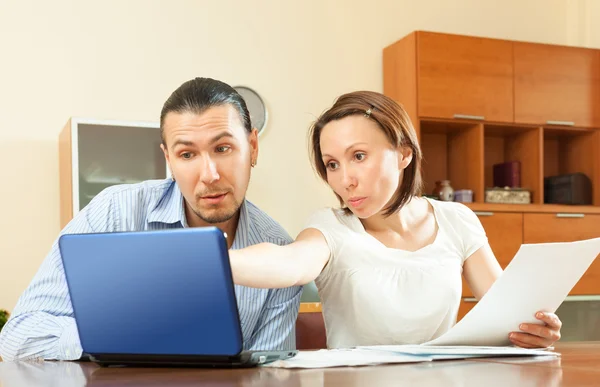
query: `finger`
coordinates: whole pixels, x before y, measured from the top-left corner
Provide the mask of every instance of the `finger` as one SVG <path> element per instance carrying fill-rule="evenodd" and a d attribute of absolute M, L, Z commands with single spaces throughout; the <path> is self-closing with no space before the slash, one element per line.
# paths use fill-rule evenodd
<path fill-rule="evenodd" d="M 537 312 L 535 316 L 538 320 L 542 321 L 549 326 L 555 328 L 559 329 L 563 326 L 561 321 L 555 313 L 545 312 Z"/>
<path fill-rule="evenodd" d="M 556 328 L 545 326 L 538 324 L 520 324 L 519 329 L 527 333 L 532 335 L 541 337 L 548 340 L 552 342 L 558 341 L 561 338 L 559 328 Z"/>
<path fill-rule="evenodd" d="M 510 341 L 515 345 L 519 347 L 530 349 L 538 348 L 540 348 L 533 345 L 514 339 L 511 338 Z"/>
<path fill-rule="evenodd" d="M 509 335 L 509 339 L 514 342 L 515 341 L 526 344 L 531 348 L 545 348 L 551 345 L 551 341 L 544 338 L 526 333 L 514 332 Z"/>

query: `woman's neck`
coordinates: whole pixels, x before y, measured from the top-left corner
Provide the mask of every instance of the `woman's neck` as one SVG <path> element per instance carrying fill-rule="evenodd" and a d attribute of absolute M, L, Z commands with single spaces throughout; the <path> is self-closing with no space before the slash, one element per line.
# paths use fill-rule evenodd
<path fill-rule="evenodd" d="M 420 199 L 413 197 L 396 212 L 387 217 L 383 215 L 383 211 L 366 219 L 359 219 L 368 233 L 385 233 L 391 231 L 403 235 L 412 228 L 414 224 L 419 222 L 424 217 L 423 204 Z"/>

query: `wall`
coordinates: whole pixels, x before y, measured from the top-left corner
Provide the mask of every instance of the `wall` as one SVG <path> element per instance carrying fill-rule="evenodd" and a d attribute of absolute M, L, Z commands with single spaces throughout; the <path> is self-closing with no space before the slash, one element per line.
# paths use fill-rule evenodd
<path fill-rule="evenodd" d="M 141 0 L 90 2 L 59 0 L 52 1 L 0 0 L 0 161 L 5 172 L 0 198 L 3 215 L 0 228 L 0 308 L 12 309 L 18 297 L 30 281 L 59 231 L 57 135 L 70 116 L 110 119 L 156 121 L 164 100 L 180 83 L 196 76 L 210 76 L 235 84 L 251 85 L 265 97 L 270 111 L 269 127 L 261 139 L 259 163 L 253 174 L 248 197 L 282 223 L 295 236 L 310 213 L 321 206 L 336 204 L 327 188 L 316 179 L 307 159 L 306 132 L 309 124 L 343 92 L 359 89 L 382 90 L 381 49 L 413 30 L 419 29 L 560 44 L 586 44 L 600 47 L 600 28 L 572 0 L 442 1 L 379 0 L 231 1 L 180 0 L 176 1 Z M 583 9 L 599 15 L 598 2 L 589 0 Z M 582 20 L 587 24 L 582 33 L 577 28 Z"/>

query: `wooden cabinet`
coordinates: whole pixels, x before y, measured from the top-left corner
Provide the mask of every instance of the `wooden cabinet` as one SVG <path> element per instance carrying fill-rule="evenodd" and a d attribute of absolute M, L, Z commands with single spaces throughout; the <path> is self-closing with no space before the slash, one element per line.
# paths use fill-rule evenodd
<path fill-rule="evenodd" d="M 600 50 L 530 43 L 428 32 L 416 31 L 383 49 L 384 93 L 404 106 L 412 120 L 423 152 L 423 170 L 424 193 L 431 194 L 437 180 L 449 180 L 454 190 L 471 189 L 475 203 L 485 203 L 485 190 L 494 186 L 493 165 L 518 160 L 521 164 L 521 188 L 530 191 L 532 205 L 544 205 L 544 178 L 560 174 L 584 173 L 592 182 L 592 204 L 600 207 Z"/>
<path fill-rule="evenodd" d="M 592 49 L 514 42 L 514 80 L 515 112 L 514 116 L 516 122 L 536 124 L 552 124 L 600 128 L 600 51 Z"/>
<path fill-rule="evenodd" d="M 508 265 L 522 244 L 523 238 L 523 213 L 480 211 L 474 211 L 478 216 L 486 232 L 490 246 L 495 256 L 503 269 Z M 463 278 L 463 297 L 474 297 Z"/>
<path fill-rule="evenodd" d="M 540 214 L 533 213 L 529 214 L 524 214 L 523 233 L 523 243 L 566 242 L 600 237 L 600 214 L 568 213 Z M 572 295 L 600 294 L 600 257 L 596 259 L 570 293 Z"/>
<path fill-rule="evenodd" d="M 437 33 L 419 32 L 416 37 L 417 47 L 418 97 L 418 113 L 420 117 L 453 118 L 467 117 L 494 121 L 513 122 L 513 70 L 512 43 L 508 41 Z"/>

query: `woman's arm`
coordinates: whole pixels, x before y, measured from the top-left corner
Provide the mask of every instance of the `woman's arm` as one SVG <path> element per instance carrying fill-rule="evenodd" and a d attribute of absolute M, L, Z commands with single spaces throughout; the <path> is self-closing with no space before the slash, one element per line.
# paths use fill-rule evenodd
<path fill-rule="evenodd" d="M 502 274 L 502 270 L 489 245 L 487 243 L 465 260 L 463 267 L 463 274 L 474 296 L 477 300 L 481 299 L 500 275 Z"/>
<path fill-rule="evenodd" d="M 321 272 L 329 260 L 330 250 L 325 238 L 321 232 L 315 229 L 306 229 L 299 234 L 295 241 L 287 245 L 281 246 L 269 243 L 261 243 L 242 249 L 229 251 L 234 282 L 239 285 L 257 288 L 281 288 L 306 284 L 314 280 Z"/>

